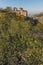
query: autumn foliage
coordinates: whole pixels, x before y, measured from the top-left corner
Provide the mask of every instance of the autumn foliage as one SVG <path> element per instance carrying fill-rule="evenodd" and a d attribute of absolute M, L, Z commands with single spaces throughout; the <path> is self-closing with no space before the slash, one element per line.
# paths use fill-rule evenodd
<path fill-rule="evenodd" d="M 16 16 L 20 19 L 24 19 L 24 16 L 20 14 L 16 14 Z"/>

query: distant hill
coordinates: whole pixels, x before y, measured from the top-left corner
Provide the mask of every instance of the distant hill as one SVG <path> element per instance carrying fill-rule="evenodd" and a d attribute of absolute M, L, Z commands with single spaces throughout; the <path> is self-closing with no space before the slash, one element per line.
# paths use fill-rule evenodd
<path fill-rule="evenodd" d="M 39 17 L 43 16 L 43 12 L 42 12 L 38 14 L 33 15 Z"/>

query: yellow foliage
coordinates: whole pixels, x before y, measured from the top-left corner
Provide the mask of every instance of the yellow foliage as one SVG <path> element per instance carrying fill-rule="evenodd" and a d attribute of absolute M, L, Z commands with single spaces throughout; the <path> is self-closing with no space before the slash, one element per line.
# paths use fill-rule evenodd
<path fill-rule="evenodd" d="M 17 17 L 21 19 L 24 19 L 24 16 L 20 14 L 16 14 Z"/>
<path fill-rule="evenodd" d="M 20 17 L 22 15 L 20 14 L 16 14 L 17 17 Z"/>

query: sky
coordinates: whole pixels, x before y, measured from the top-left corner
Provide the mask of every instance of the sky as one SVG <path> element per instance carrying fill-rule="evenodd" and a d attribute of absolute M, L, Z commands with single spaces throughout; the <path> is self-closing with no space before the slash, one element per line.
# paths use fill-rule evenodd
<path fill-rule="evenodd" d="M 4 8 L 9 6 L 10 7 L 15 7 L 20 8 L 21 7 L 27 10 L 29 14 L 31 14 L 43 12 L 43 0 L 0 0 L 0 8 Z"/>

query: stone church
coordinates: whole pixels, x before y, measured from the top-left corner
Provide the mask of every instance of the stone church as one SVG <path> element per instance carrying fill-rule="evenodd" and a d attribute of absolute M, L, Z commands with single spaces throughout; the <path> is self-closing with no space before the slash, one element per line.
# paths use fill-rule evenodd
<path fill-rule="evenodd" d="M 19 8 L 18 10 L 15 6 L 13 10 L 16 14 L 20 14 L 26 17 L 28 16 L 28 11 L 23 9 L 24 8 Z"/>

